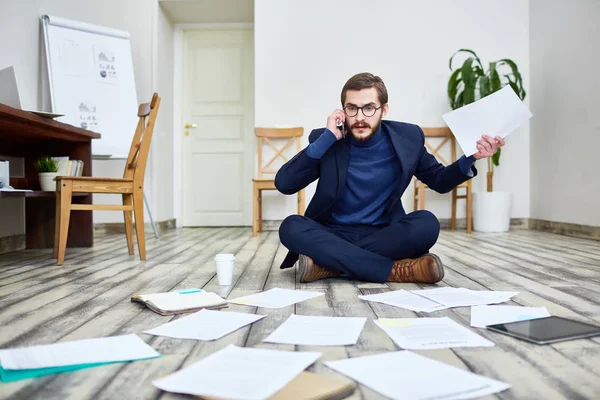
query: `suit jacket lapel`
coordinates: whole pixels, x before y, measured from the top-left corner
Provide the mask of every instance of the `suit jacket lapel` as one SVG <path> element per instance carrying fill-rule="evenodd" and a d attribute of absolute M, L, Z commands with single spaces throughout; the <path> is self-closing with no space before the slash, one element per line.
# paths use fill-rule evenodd
<path fill-rule="evenodd" d="M 385 129 L 392 142 L 394 148 L 398 156 L 400 162 L 401 170 L 401 175 L 400 186 L 404 188 L 404 184 L 408 178 L 408 166 L 407 161 L 410 160 L 410 153 L 411 149 L 410 146 L 402 136 L 398 133 L 392 133 Z"/>

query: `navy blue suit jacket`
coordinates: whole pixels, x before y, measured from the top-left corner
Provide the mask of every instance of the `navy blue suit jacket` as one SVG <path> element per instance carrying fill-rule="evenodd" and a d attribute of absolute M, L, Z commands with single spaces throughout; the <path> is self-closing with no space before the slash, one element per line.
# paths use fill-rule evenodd
<path fill-rule="evenodd" d="M 312 182 L 318 179 L 316 191 L 305 212 L 305 216 L 325 225 L 330 218 L 333 207 L 345 186 L 348 168 L 350 149 L 350 134 L 332 145 L 321 159 L 313 159 L 306 154 L 306 148 L 281 167 L 275 177 L 275 186 L 282 194 L 293 194 L 304 188 Z M 393 121 L 382 120 L 381 129 L 390 137 L 401 164 L 401 175 L 397 189 L 390 197 L 386 206 L 386 213 L 392 223 L 406 215 L 400 198 L 414 176 L 436 192 L 446 193 L 470 178 L 461 171 L 457 162 L 445 167 L 432 155 L 426 149 L 423 131 L 417 125 Z M 289 252 L 280 268 L 291 268 L 298 259 L 298 254 Z M 326 129 L 320 128 L 312 131 L 308 142 L 313 143 Z M 476 168 L 472 166 L 473 176 L 477 174 Z"/>

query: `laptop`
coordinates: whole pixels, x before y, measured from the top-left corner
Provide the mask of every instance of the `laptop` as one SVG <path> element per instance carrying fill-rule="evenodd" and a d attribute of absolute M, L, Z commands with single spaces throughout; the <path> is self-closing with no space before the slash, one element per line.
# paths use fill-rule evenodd
<path fill-rule="evenodd" d="M 21 103 L 14 67 L 10 65 L 10 67 L 0 70 L 0 103 L 14 108 L 21 109 Z M 65 115 L 63 114 L 59 114 L 34 110 L 23 110 L 48 118 L 55 118 Z"/>

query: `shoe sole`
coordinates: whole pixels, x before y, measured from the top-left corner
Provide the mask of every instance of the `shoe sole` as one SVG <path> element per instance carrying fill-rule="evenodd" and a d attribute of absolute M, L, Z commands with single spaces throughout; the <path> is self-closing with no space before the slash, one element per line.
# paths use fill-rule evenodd
<path fill-rule="evenodd" d="M 307 283 L 305 279 L 306 273 L 308 269 L 308 258 L 305 256 L 300 256 L 299 258 L 299 262 L 298 267 L 300 275 L 299 279 L 300 283 Z"/>
<path fill-rule="evenodd" d="M 443 264 L 440 258 L 440 257 L 435 254 L 431 253 L 429 253 L 425 255 L 431 257 L 436 261 L 436 265 L 438 270 L 438 274 L 440 277 L 439 279 L 430 283 L 436 283 L 440 281 L 444 278 L 445 273 L 444 272 Z"/>

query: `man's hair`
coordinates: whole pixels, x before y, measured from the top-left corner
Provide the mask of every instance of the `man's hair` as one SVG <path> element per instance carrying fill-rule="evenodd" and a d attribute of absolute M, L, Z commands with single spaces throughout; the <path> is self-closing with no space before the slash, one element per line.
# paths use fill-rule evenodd
<path fill-rule="evenodd" d="M 360 73 L 355 75 L 348 80 L 342 89 L 341 96 L 342 108 L 345 104 L 346 94 L 348 90 L 360 90 L 375 87 L 378 94 L 378 98 L 380 102 L 380 106 L 386 104 L 388 101 L 388 94 L 384 83 L 381 78 L 370 73 Z"/>

